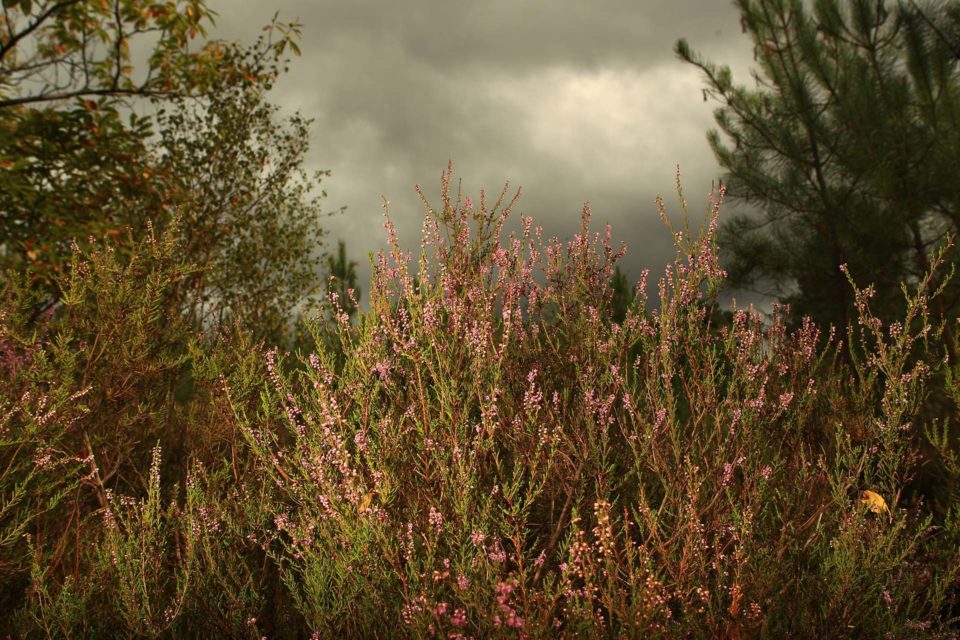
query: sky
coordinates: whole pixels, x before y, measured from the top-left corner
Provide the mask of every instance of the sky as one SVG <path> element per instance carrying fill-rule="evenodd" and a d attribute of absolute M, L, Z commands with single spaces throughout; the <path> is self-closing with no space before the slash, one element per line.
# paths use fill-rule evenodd
<path fill-rule="evenodd" d="M 568 239 L 578 231 L 583 203 L 590 202 L 594 232 L 610 223 L 615 246 L 624 241 L 629 249 L 620 264 L 634 282 L 645 267 L 651 270 L 650 288 L 674 255 L 672 238 L 659 217 L 655 199 L 660 194 L 673 221 L 682 225 L 682 213 L 676 193 L 675 175 L 678 164 L 692 226 L 702 222 L 711 186 L 723 173 L 705 139 L 719 103 L 702 98 L 706 82 L 699 69 L 676 58 L 672 47 L 681 36 L 707 61 L 730 66 L 735 84 L 752 86 L 752 45 L 732 0 L 419 0 L 272 0 L 212 0 L 208 5 L 220 14 L 210 36 L 252 42 L 276 12 L 281 20 L 302 22 L 301 56 L 293 59 L 289 73 L 274 88 L 269 98 L 287 114 L 297 111 L 313 119 L 307 169 L 332 171 L 322 184 L 325 210 L 347 209 L 343 214 L 323 219 L 329 250 L 345 239 L 349 258 L 355 261 L 365 309 L 371 275 L 368 254 L 387 247 L 382 198 L 387 198 L 402 247 L 418 256 L 424 209 L 414 187 L 420 183 L 430 203 L 439 202 L 440 177 L 449 159 L 466 196 L 499 195 L 506 180 L 523 191 L 512 219 L 517 229 L 520 214 L 532 216 L 545 237 Z M 746 209 L 728 202 L 721 210 L 721 218 Z"/>

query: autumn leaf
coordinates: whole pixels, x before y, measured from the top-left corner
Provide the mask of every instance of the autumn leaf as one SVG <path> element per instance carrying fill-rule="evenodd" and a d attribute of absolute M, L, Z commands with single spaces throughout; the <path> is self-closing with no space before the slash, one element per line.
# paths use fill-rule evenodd
<path fill-rule="evenodd" d="M 371 504 L 373 496 L 373 492 L 367 492 L 362 498 L 359 504 L 359 509 L 361 513 L 366 512 L 369 508 Z"/>
<path fill-rule="evenodd" d="M 873 512 L 878 514 L 883 513 L 890 513 L 886 502 L 882 496 L 870 490 L 863 490 L 860 495 L 860 502 L 868 507 Z"/>

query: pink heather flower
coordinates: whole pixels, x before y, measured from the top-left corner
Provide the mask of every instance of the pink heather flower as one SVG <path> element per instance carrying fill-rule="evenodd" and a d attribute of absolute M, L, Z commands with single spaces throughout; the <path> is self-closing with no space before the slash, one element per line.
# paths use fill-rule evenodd
<path fill-rule="evenodd" d="M 511 593 L 514 589 L 513 585 L 507 582 L 500 582 L 495 591 L 497 594 L 497 602 L 500 604 L 504 604 Z"/>
<path fill-rule="evenodd" d="M 354 441 L 357 448 L 360 452 L 366 451 L 367 447 L 366 437 L 363 432 L 357 432 L 354 437 Z"/>
<path fill-rule="evenodd" d="M 730 429 L 730 435 L 732 436 L 736 435 L 737 427 L 742 415 L 741 409 L 734 409 L 732 413 L 732 419 Z"/>
<path fill-rule="evenodd" d="M 734 465 L 730 463 L 725 463 L 724 468 L 722 480 L 722 486 L 726 487 L 731 483 L 734 467 Z"/>
<path fill-rule="evenodd" d="M 666 416 L 666 409 L 662 408 L 657 411 L 656 416 L 654 427 L 654 432 L 659 431 L 660 427 L 662 426 Z"/>
<path fill-rule="evenodd" d="M 460 590 L 466 590 L 469 586 L 469 579 L 465 576 L 461 574 L 458 574 L 457 579 L 457 585 Z"/>
<path fill-rule="evenodd" d="M 523 618 L 518 615 L 513 609 L 508 614 L 506 623 L 508 627 L 516 629 L 522 629 L 525 622 Z"/>
<path fill-rule="evenodd" d="M 391 368 L 389 362 L 382 360 L 376 363 L 372 368 L 382 379 L 387 380 L 389 379 L 390 371 Z"/>
<path fill-rule="evenodd" d="M 414 526 L 412 522 L 407 523 L 407 529 L 405 537 L 405 555 L 407 560 L 413 557 L 414 551 L 414 539 L 413 532 Z"/>
<path fill-rule="evenodd" d="M 537 390 L 536 379 L 538 372 L 537 368 L 533 368 L 529 373 L 527 377 L 528 384 L 528 388 L 524 395 L 524 409 L 529 414 L 533 414 L 540 408 L 543 398 L 543 394 L 542 390 Z"/>
<path fill-rule="evenodd" d="M 457 608 L 454 612 L 450 620 L 451 625 L 455 627 L 460 627 L 465 625 L 466 621 L 466 616 L 464 608 Z"/>
<path fill-rule="evenodd" d="M 780 395 L 779 398 L 780 410 L 785 411 L 787 410 L 794 397 L 794 392 L 788 392 Z"/>
<path fill-rule="evenodd" d="M 441 513 L 432 506 L 430 506 L 429 514 L 428 519 L 430 523 L 435 529 L 437 533 L 440 533 L 443 523 L 443 518 Z"/>
<path fill-rule="evenodd" d="M 488 552 L 487 555 L 488 559 L 494 562 L 505 562 L 507 558 L 507 555 L 505 551 L 497 545 L 493 550 Z"/>
<path fill-rule="evenodd" d="M 738 467 L 746 460 L 742 455 L 731 463 L 724 463 L 724 470 L 722 480 L 722 486 L 726 487 L 731 483 L 734 471 Z"/>

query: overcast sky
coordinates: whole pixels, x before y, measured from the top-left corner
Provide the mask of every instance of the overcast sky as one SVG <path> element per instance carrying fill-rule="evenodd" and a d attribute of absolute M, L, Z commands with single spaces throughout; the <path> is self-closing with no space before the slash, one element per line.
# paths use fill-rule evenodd
<path fill-rule="evenodd" d="M 524 190 L 513 220 L 522 212 L 544 227 L 544 236 L 568 238 L 578 230 L 583 202 L 591 203 L 594 231 L 610 222 L 614 242 L 626 241 L 629 250 L 621 264 L 634 282 L 645 266 L 657 277 L 673 255 L 672 242 L 658 215 L 654 197 L 661 194 L 674 221 L 682 220 L 673 179 L 678 163 L 692 221 L 701 221 L 711 184 L 722 173 L 704 137 L 719 103 L 702 101 L 705 82 L 698 68 L 678 60 L 671 49 L 682 36 L 708 61 L 731 66 L 736 84 L 751 84 L 752 47 L 732 0 L 405 0 L 401 3 L 387 0 L 213 0 L 208 5 L 220 14 L 211 36 L 252 42 L 276 11 L 282 21 L 299 20 L 303 25 L 302 56 L 293 60 L 289 75 L 276 86 L 270 99 L 289 113 L 297 110 L 314 119 L 308 168 L 333 171 L 323 184 L 328 211 L 347 206 L 345 214 L 325 219 L 330 247 L 345 238 L 349 257 L 358 262 L 359 282 L 367 299 L 370 273 L 368 253 L 386 247 L 381 196 L 388 198 L 403 247 L 418 253 L 423 207 L 413 188 L 419 182 L 429 200 L 439 202 L 439 177 L 450 159 L 467 195 L 499 194 L 506 179 Z"/>

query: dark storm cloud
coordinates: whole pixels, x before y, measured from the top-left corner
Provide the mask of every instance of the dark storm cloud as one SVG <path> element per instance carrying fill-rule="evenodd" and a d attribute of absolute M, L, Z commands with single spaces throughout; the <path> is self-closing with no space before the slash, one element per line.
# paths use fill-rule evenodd
<path fill-rule="evenodd" d="M 476 196 L 484 186 L 490 196 L 499 194 L 505 180 L 524 188 L 518 211 L 532 216 L 548 236 L 568 237 L 578 229 L 583 201 L 591 202 L 594 231 L 610 222 L 615 242 L 626 241 L 630 249 L 622 264 L 635 280 L 644 266 L 657 275 L 673 254 L 671 241 L 658 216 L 654 198 L 661 193 L 673 218 L 680 217 L 674 185 L 675 166 L 679 163 L 692 222 L 701 220 L 712 181 L 721 173 L 705 140 L 716 103 L 702 101 L 703 79 L 697 69 L 676 59 L 671 47 L 682 36 L 709 61 L 732 66 L 736 82 L 746 84 L 752 59 L 749 37 L 741 33 L 739 15 L 732 3 L 716 0 L 613 0 L 584 2 L 427 0 L 326 2 L 295 0 L 266 3 L 242 0 L 218 0 L 210 4 L 220 15 L 213 35 L 251 41 L 276 10 L 282 19 L 303 22 L 302 55 L 272 93 L 275 102 L 314 118 L 310 167 L 333 170 L 325 185 L 328 209 L 347 206 L 346 214 L 325 220 L 332 241 L 346 239 L 350 256 L 360 263 L 359 276 L 366 297 L 369 279 L 368 252 L 385 247 L 381 195 L 388 197 L 403 246 L 417 249 L 423 213 L 413 185 L 420 182 L 431 201 L 439 200 L 439 176 L 450 158 L 467 194 Z"/>

